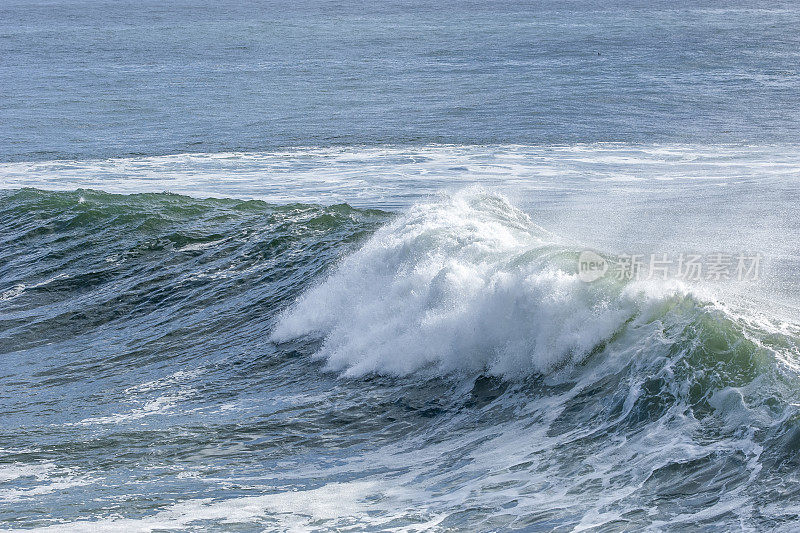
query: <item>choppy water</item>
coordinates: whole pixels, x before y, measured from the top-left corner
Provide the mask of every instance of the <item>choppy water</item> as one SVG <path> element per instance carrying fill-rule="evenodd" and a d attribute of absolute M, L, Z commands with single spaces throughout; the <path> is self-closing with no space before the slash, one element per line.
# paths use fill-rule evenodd
<path fill-rule="evenodd" d="M 0 10 L 0 528 L 62 531 L 461 530 L 593 531 L 734 530 L 796 531 L 800 525 L 800 313 L 798 185 L 800 166 L 797 6 L 790 3 L 624 3 L 566 2 L 422 3 L 136 2 L 10 0 Z M 746 254 L 762 258 L 758 280 L 581 279 L 577 259 L 590 248 L 610 259 L 628 254 Z"/>
<path fill-rule="evenodd" d="M 410 528 L 657 528 L 667 525 L 793 529 L 797 519 L 797 362 L 800 331 L 791 315 L 770 313 L 756 300 L 718 298 L 713 287 L 651 281 L 583 283 L 576 276 L 577 245 L 540 227 L 533 218 L 488 189 L 467 189 L 426 199 L 397 212 L 309 204 L 196 198 L 164 193 L 118 195 L 87 190 L 61 192 L 24 189 L 3 193 L 0 206 L 3 242 L 0 296 L 3 425 L 0 440 L 2 518 L 7 526 L 83 530 L 89 521 L 99 529 Z"/>

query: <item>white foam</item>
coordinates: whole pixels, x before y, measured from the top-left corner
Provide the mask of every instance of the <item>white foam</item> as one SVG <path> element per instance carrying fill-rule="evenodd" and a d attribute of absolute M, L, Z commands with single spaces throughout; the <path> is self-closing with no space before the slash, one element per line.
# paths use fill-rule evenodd
<path fill-rule="evenodd" d="M 183 529 L 209 520 L 221 525 L 228 525 L 261 523 L 266 519 L 270 525 L 284 531 L 306 531 L 312 526 L 329 528 L 357 523 L 366 524 L 372 522 L 365 513 L 371 506 L 366 498 L 387 497 L 375 482 L 355 481 L 347 483 L 331 483 L 315 489 L 281 492 L 265 495 L 217 500 L 208 498 L 187 500 L 170 506 L 152 515 L 139 519 L 111 518 L 92 521 L 82 520 L 39 528 L 33 531 L 82 532 L 86 531 L 107 532 L 149 531 L 171 529 Z M 374 522 L 389 522 L 392 517 L 383 516 Z"/>
<path fill-rule="evenodd" d="M 301 336 L 314 335 L 325 339 L 317 356 L 327 361 L 327 368 L 352 377 L 372 373 L 403 375 L 431 366 L 439 372 L 487 372 L 508 377 L 535 372 L 545 373 L 579 361 L 622 326 L 637 311 L 637 295 L 627 292 L 609 293 L 607 285 L 583 283 L 573 271 L 559 267 L 557 259 L 549 258 L 555 238 L 534 225 L 528 216 L 511 206 L 504 198 L 471 188 L 435 202 L 417 205 L 379 230 L 359 251 L 344 259 L 335 272 L 282 315 L 271 339 L 279 343 Z"/>
<path fill-rule="evenodd" d="M 31 464 L 19 463 L 0 465 L 0 502 L 17 502 L 25 500 L 32 500 L 44 495 L 79 486 L 89 485 L 95 481 L 88 475 L 76 475 L 72 469 L 58 467 L 55 463 L 44 462 Z M 34 486 L 14 486 L 14 483 L 30 481 Z"/>
<path fill-rule="evenodd" d="M 118 424 L 138 420 L 155 415 L 163 415 L 172 413 L 180 402 L 185 399 L 191 394 L 192 390 L 180 390 L 175 393 L 165 395 L 146 401 L 142 406 L 123 413 L 116 413 L 106 416 L 86 418 L 74 423 L 66 425 L 79 425 L 84 426 L 96 424 Z"/>
<path fill-rule="evenodd" d="M 301 147 L 271 152 L 201 153 L 91 160 L 72 160 L 0 162 L 0 190 L 27 187 L 55 190 L 93 188 L 116 193 L 162 192 L 167 191 L 197 196 L 256 198 L 277 202 L 348 203 L 372 207 L 408 205 L 423 195 L 445 188 L 481 184 L 526 193 L 544 189 L 585 189 L 588 183 L 637 182 L 653 187 L 653 180 L 674 180 L 681 183 L 711 180 L 772 179 L 796 179 L 800 165 L 800 148 L 793 145 L 768 146 L 696 145 L 638 145 L 598 143 L 557 146 L 496 145 L 492 146 L 431 145 L 408 147 Z"/>
<path fill-rule="evenodd" d="M 10 481 L 20 478 L 31 477 L 41 480 L 46 478 L 51 471 L 55 468 L 55 464 L 49 463 L 31 464 L 18 463 L 14 464 L 0 464 L 0 483 L 4 483 Z"/>

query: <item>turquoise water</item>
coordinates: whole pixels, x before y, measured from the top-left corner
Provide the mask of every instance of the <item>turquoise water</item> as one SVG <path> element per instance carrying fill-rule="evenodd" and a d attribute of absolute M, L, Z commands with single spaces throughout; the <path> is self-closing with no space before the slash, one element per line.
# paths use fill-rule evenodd
<path fill-rule="evenodd" d="M 602 4 L 590 2 L 386 4 L 355 3 L 12 1 L 0 5 L 0 484 L 0 528 L 63 531 L 375 531 L 531 531 L 796 530 L 800 521 L 798 465 L 800 318 L 798 179 L 800 172 L 797 7 L 789 3 Z M 761 258 L 759 279 L 582 279 L 578 259 L 588 249 L 611 261 L 627 255 L 745 254 Z"/>

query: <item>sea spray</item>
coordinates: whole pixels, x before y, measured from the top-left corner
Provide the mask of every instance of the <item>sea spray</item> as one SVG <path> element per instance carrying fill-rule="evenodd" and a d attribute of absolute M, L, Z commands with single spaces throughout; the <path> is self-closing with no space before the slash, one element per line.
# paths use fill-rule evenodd
<path fill-rule="evenodd" d="M 471 187 L 454 195 L 442 195 L 436 201 L 419 203 L 381 228 L 358 251 L 346 257 L 324 281 L 300 297 L 296 304 L 283 314 L 271 337 L 276 343 L 304 336 L 318 336 L 324 340 L 315 357 L 325 360 L 327 368 L 351 377 L 372 373 L 403 375 L 424 369 L 439 372 L 486 373 L 507 378 L 551 371 L 581 362 L 590 353 L 611 338 L 658 297 L 680 290 L 663 283 L 658 294 L 644 284 L 626 284 L 608 280 L 586 284 L 575 271 L 578 252 L 535 224 L 528 215 L 513 207 L 504 197 Z"/>

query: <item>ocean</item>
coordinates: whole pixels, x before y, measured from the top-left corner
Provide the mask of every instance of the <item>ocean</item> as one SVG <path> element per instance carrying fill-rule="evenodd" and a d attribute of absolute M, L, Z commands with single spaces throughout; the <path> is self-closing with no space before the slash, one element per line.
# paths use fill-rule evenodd
<path fill-rule="evenodd" d="M 800 32 L 800 7 L 788 2 L 341 2 L 9 0 L 0 4 L 0 529 L 49 531 L 794 531 L 800 528 L 800 218 Z"/>

